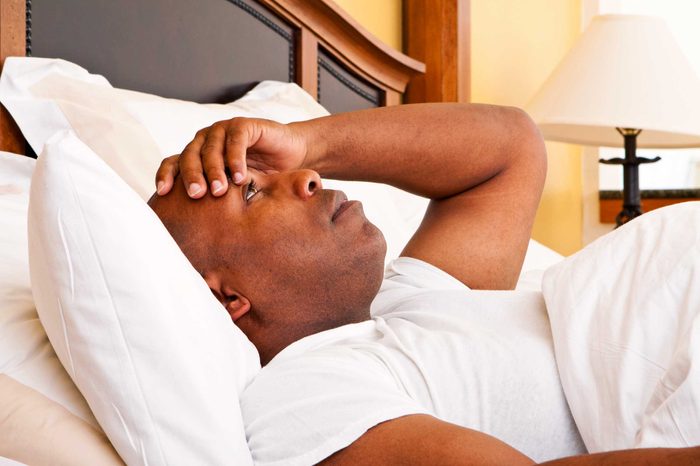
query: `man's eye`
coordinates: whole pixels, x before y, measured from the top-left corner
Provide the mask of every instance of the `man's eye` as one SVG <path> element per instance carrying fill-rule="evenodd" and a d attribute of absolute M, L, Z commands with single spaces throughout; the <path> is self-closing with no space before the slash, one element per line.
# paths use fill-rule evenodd
<path fill-rule="evenodd" d="M 251 182 L 246 186 L 245 193 L 245 200 L 248 201 L 259 192 L 253 180 L 251 180 Z"/>

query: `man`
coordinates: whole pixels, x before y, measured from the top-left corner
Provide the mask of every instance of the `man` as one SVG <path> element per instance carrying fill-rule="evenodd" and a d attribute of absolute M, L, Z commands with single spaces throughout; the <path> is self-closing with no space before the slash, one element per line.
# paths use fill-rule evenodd
<path fill-rule="evenodd" d="M 546 155 L 540 135 L 528 117 L 517 109 L 478 105 L 426 104 L 361 111 L 287 125 L 252 119 L 233 119 L 200 131 L 180 156 L 166 159 L 157 174 L 157 194 L 150 204 L 237 324 L 258 348 L 264 368 L 240 399 L 253 459 L 260 464 L 423 464 L 515 465 L 585 453 L 559 384 L 547 320 L 537 293 L 475 292 L 470 290 L 512 290 L 519 274 L 545 177 Z M 381 283 L 385 245 L 380 232 L 365 218 L 360 205 L 346 200 L 342 193 L 324 190 L 320 177 L 385 182 L 431 199 L 424 221 Z M 698 449 L 658 449 L 576 457 L 559 464 L 601 464 L 605 461 L 658 464 L 689 464 L 699 456 Z"/>

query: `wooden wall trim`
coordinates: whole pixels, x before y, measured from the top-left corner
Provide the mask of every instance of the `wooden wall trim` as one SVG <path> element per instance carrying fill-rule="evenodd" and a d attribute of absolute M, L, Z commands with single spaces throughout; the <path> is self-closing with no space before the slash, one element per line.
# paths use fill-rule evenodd
<path fill-rule="evenodd" d="M 7 56 L 24 56 L 26 45 L 26 19 L 25 0 L 0 0 L 0 72 Z M 0 150 L 22 154 L 24 153 L 24 140 L 19 129 L 5 108 L 0 105 Z"/>
<path fill-rule="evenodd" d="M 426 64 L 426 73 L 410 82 L 405 98 L 405 102 L 468 102 L 470 98 L 470 0 L 403 0 L 403 24 L 404 52 Z"/>
<path fill-rule="evenodd" d="M 600 207 L 600 218 L 599 216 L 600 223 L 610 224 L 614 224 L 616 220 L 616 217 L 622 209 L 622 199 L 599 199 Z M 644 213 L 660 208 L 683 202 L 687 202 L 700 201 L 700 198 L 689 198 L 641 198 L 641 207 Z"/>
<path fill-rule="evenodd" d="M 457 15 L 457 26 L 458 30 L 457 37 L 458 38 L 456 55 L 457 54 L 458 67 L 457 71 L 458 75 L 457 101 L 465 103 L 470 102 L 471 98 L 471 9 L 469 0 L 460 0 Z"/>

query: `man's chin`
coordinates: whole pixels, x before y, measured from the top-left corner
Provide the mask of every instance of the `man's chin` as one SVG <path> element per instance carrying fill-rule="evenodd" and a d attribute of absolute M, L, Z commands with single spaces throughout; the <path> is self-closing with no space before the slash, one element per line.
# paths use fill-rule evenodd
<path fill-rule="evenodd" d="M 379 232 L 379 240 L 380 250 L 378 254 L 381 263 L 383 264 L 386 258 L 387 252 L 387 243 L 385 237 L 382 232 L 377 229 Z M 383 270 L 383 265 L 382 268 Z"/>
<path fill-rule="evenodd" d="M 384 276 L 384 268 L 387 251 L 387 243 L 384 234 L 375 225 L 368 223 L 373 229 L 369 237 L 367 246 L 366 269 L 369 276 L 377 277 L 379 284 L 376 291 L 378 291 Z"/>

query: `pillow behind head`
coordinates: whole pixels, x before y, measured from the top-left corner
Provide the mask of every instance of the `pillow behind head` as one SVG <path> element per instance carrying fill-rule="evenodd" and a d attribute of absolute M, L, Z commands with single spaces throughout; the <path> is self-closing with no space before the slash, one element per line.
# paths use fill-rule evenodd
<path fill-rule="evenodd" d="M 70 131 L 51 137 L 38 161 L 31 188 L 29 214 L 29 247 L 30 271 L 36 306 L 52 345 L 113 445 L 127 464 L 249 464 L 251 460 L 241 421 L 237 395 L 260 368 L 255 348 L 239 330 L 176 245 L 158 218 L 131 188 Z"/>

